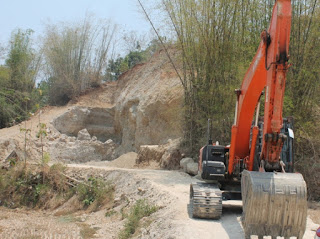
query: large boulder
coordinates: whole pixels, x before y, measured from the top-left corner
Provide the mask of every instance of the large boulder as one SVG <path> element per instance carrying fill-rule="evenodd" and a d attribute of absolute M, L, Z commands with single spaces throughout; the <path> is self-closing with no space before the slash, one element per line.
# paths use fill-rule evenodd
<path fill-rule="evenodd" d="M 140 147 L 136 161 L 136 164 L 147 163 L 147 164 L 151 162 L 149 161 L 155 161 L 160 163 L 160 161 L 165 151 L 164 147 L 157 145 L 141 145 Z"/>
<path fill-rule="evenodd" d="M 13 156 L 13 154 L 15 155 L 14 158 L 25 159 L 24 150 L 21 146 L 17 140 L 13 139 L 0 139 L 0 162 L 3 162 Z M 27 155 L 28 156 L 29 156 L 28 152 Z"/>
<path fill-rule="evenodd" d="M 160 162 L 160 167 L 164 169 L 179 169 L 180 165 L 180 162 L 182 158 L 182 155 L 180 149 L 180 137 L 179 139 L 173 140 L 170 139 L 167 144 L 163 146 L 165 148 L 165 152 L 162 156 Z"/>
<path fill-rule="evenodd" d="M 91 136 L 96 136 L 99 141 L 104 142 L 109 139 L 111 139 L 115 141 L 119 141 L 119 136 L 115 134 L 114 126 L 114 108 L 96 108 L 75 106 L 65 113 L 58 117 L 53 120 L 53 125 L 60 133 L 65 134 L 69 136 L 77 136 L 78 132 L 86 128 L 88 132 Z"/>
<path fill-rule="evenodd" d="M 184 172 L 187 172 L 187 164 L 192 163 L 194 163 L 194 160 L 191 158 L 185 158 L 181 159 L 180 163 L 180 167 L 182 168 Z"/>
<path fill-rule="evenodd" d="M 138 155 L 136 162 L 136 164 L 145 163 L 149 164 L 152 161 L 157 162 L 161 168 L 166 169 L 178 169 L 180 166 L 180 162 L 182 158 L 182 155 L 180 151 L 180 139 L 175 139 L 177 140 L 169 140 L 168 144 L 160 145 L 142 145 L 139 150 Z"/>
<path fill-rule="evenodd" d="M 198 173 L 198 163 L 188 163 L 186 168 L 186 172 L 189 174 L 193 175 L 197 175 Z"/>

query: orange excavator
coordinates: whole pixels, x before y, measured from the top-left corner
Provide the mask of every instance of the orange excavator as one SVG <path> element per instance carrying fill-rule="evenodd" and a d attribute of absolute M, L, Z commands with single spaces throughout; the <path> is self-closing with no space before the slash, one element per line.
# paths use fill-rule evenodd
<path fill-rule="evenodd" d="M 286 79 L 286 74 L 289 67 L 289 49 L 291 22 L 291 0 L 276 0 L 273 11 L 269 29 L 262 32 L 260 45 L 254 58 L 244 78 L 241 88 L 235 91 L 237 98 L 236 102 L 234 123 L 231 130 L 231 143 L 228 147 L 214 144 L 208 136 L 208 144 L 200 150 L 199 163 L 199 172 L 204 182 L 190 184 L 190 206 L 193 217 L 219 219 L 222 213 L 222 200 L 242 198 L 243 211 L 242 223 L 246 239 L 256 234 L 259 239 L 269 235 L 273 238 L 280 236 L 287 238 L 294 237 L 302 239 L 306 228 L 307 206 L 307 193 L 306 184 L 301 174 L 293 172 L 294 163 L 293 158 L 293 118 L 282 118 L 282 113 Z M 264 115 L 260 118 L 260 102 L 264 97 Z"/>

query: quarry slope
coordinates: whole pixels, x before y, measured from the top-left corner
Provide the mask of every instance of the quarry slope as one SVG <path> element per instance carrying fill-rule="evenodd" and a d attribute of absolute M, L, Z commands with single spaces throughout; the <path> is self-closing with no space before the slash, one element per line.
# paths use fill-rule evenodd
<path fill-rule="evenodd" d="M 158 52 L 146 63 L 138 65 L 122 75 L 118 81 L 106 83 L 99 88 L 91 90 L 63 107 L 46 107 L 37 112 L 27 121 L 13 127 L 0 130 L 0 161 L 5 159 L 14 149 L 20 158 L 24 158 L 24 149 L 26 144 L 28 160 L 32 161 L 40 157 L 42 146 L 45 152 L 49 153 L 52 161 L 76 162 L 111 160 L 125 153 L 132 151 L 137 152 L 141 145 L 164 144 L 171 139 L 176 139 L 182 136 L 181 121 L 182 117 L 183 91 L 179 79 L 176 75 L 163 52 Z M 46 125 L 47 136 L 42 140 L 36 137 L 39 130 L 39 122 Z M 90 136 L 84 140 L 77 137 L 79 132 L 86 128 Z"/>

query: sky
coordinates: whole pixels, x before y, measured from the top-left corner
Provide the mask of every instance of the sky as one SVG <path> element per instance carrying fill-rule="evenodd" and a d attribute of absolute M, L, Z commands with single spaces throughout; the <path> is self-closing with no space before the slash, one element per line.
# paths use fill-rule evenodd
<path fill-rule="evenodd" d="M 86 13 L 93 13 L 97 18 L 110 19 L 115 23 L 119 24 L 127 31 L 137 31 L 141 34 L 150 30 L 150 25 L 144 18 L 139 7 L 137 0 L 1 0 L 0 27 L 0 44 L 3 46 L 10 38 L 12 31 L 19 28 L 22 29 L 31 29 L 35 31 L 34 35 L 37 36 L 43 34 L 45 23 L 74 22 L 83 19 L 86 15 Z"/>

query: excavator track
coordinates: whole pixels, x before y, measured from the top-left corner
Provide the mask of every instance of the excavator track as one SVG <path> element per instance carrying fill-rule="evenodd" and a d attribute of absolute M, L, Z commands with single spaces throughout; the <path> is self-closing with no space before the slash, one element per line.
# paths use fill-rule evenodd
<path fill-rule="evenodd" d="M 242 193 L 243 209 L 242 223 L 244 230 L 246 239 L 249 239 L 253 235 L 257 235 L 259 239 L 265 236 L 270 236 L 274 238 L 281 236 L 285 238 L 295 237 L 299 239 L 302 239 L 306 228 L 307 210 L 307 193 L 306 184 L 301 174 L 295 173 L 291 173 L 251 172 L 244 170 L 242 173 L 241 189 Z"/>
<path fill-rule="evenodd" d="M 220 219 L 222 212 L 222 193 L 217 185 L 213 184 L 201 183 L 195 183 L 190 185 L 190 208 L 192 217 L 196 218 L 211 219 Z"/>

